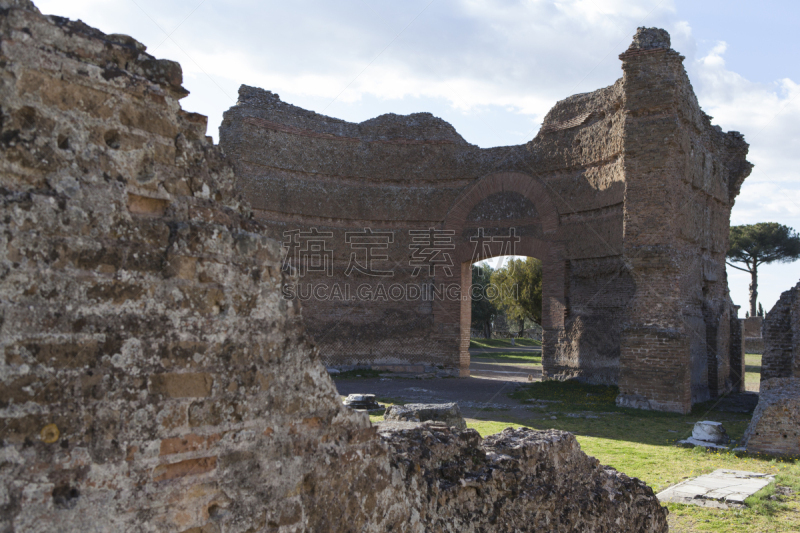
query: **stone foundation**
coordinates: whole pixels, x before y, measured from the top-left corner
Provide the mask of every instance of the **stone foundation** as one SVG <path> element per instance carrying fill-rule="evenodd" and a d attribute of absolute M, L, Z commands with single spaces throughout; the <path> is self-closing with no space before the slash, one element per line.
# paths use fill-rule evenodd
<path fill-rule="evenodd" d="M 406 487 L 420 487 L 415 492 L 421 503 L 415 508 L 420 510 L 419 520 L 413 512 L 409 522 L 426 523 L 424 531 L 546 531 L 563 532 L 588 531 L 604 532 L 627 531 L 636 532 L 667 531 L 666 514 L 655 498 L 651 489 L 640 482 L 601 465 L 581 452 L 573 435 L 555 430 L 539 432 L 524 428 L 507 430 L 482 440 L 474 430 L 456 431 L 441 427 L 399 422 L 385 422 L 378 425 L 378 431 L 395 454 L 392 464 Z"/>

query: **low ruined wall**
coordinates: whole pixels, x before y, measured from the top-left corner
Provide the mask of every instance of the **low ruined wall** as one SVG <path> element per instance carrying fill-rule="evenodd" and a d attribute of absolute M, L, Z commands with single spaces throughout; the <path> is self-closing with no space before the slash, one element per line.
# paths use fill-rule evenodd
<path fill-rule="evenodd" d="M 757 452 L 795 456 L 800 454 L 800 378 L 770 378 L 760 383 L 759 401 L 743 439 L 743 445 L 751 452 Z"/>
<path fill-rule="evenodd" d="M 445 428 L 400 422 L 379 423 L 378 430 L 393 452 L 392 466 L 405 487 L 419 487 L 414 491 L 421 502 L 419 520 L 413 513 L 409 521 L 425 523 L 425 531 L 541 531 L 566 532 L 587 531 L 600 532 L 629 531 L 634 532 L 667 531 L 666 514 L 654 499 L 651 489 L 638 481 L 598 464 L 597 460 L 581 453 L 573 435 L 562 431 L 535 431 L 525 428 L 509 429 L 480 441 L 480 436 L 473 429 L 460 432 Z"/>
<path fill-rule="evenodd" d="M 175 532 L 314 531 L 479 531 L 504 523 L 519 530 L 666 532 L 665 514 L 648 486 L 601 466 L 581 452 L 573 436 L 563 432 L 512 431 L 481 441 L 475 432 L 420 427 L 383 429 L 379 436 L 365 415 L 346 410 L 304 330 L 298 304 L 281 299 L 279 286 L 289 279 L 281 269 L 281 247 L 234 192 L 234 172 L 222 152 L 205 138 L 206 118 L 180 110 L 179 99 L 185 96 L 180 65 L 148 56 L 142 44 L 124 35 L 106 35 L 79 22 L 41 15 L 29 2 L 0 0 L 2 130 L 0 134 L 0 240 L 0 523 L 2 531 L 162 531 Z"/>
<path fill-rule="evenodd" d="M 764 354 L 764 342 L 763 338 L 757 337 L 749 337 L 745 339 L 745 352 L 749 354 Z"/>
<path fill-rule="evenodd" d="M 762 327 L 764 346 L 764 352 L 762 357 L 759 402 L 743 440 L 749 451 L 779 454 L 800 454 L 800 282 L 794 287 L 782 293 L 778 301 L 764 318 Z"/>

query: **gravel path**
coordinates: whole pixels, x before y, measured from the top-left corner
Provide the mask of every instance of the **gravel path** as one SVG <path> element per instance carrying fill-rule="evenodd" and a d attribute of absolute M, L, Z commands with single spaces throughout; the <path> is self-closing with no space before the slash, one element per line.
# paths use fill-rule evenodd
<path fill-rule="evenodd" d="M 345 395 L 357 393 L 375 394 L 379 398 L 389 398 L 409 403 L 437 403 L 458 402 L 464 417 L 471 417 L 483 409 L 515 409 L 520 407 L 520 403 L 506 396 L 522 384 L 517 381 L 479 377 L 457 378 L 407 379 L 400 378 L 334 379 L 335 383 L 340 394 Z"/>

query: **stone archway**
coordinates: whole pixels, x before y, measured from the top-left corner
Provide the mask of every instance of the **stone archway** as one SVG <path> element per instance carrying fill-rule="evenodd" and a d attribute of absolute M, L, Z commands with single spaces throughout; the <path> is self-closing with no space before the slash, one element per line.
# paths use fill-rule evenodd
<path fill-rule="evenodd" d="M 458 283 L 461 287 L 461 301 L 442 301 L 434 310 L 434 317 L 441 330 L 453 332 L 457 338 L 459 354 L 459 372 L 461 376 L 469 376 L 469 354 L 471 315 L 471 297 L 469 288 L 472 282 L 471 265 L 476 261 L 502 255 L 518 255 L 534 257 L 542 261 L 543 275 L 543 307 L 542 311 L 543 341 L 543 365 L 546 373 L 554 359 L 558 334 L 564 328 L 566 266 L 558 233 L 558 214 L 551 198 L 540 181 L 527 174 L 516 172 L 500 172 L 484 176 L 463 192 L 450 207 L 442 228 L 454 232 L 456 247 L 453 254 L 454 263 L 460 265 L 460 271 L 445 283 Z"/>

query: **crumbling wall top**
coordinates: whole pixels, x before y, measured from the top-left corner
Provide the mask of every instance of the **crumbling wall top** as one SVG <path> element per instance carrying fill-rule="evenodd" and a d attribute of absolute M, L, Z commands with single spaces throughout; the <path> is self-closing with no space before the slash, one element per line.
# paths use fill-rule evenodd
<path fill-rule="evenodd" d="M 254 118 L 260 118 L 266 126 L 274 127 L 279 124 L 284 127 L 297 128 L 294 133 L 306 130 L 321 134 L 369 142 L 436 142 L 471 146 L 449 123 L 427 112 L 402 115 L 391 113 L 381 115 L 359 123 L 354 123 L 320 114 L 282 101 L 278 94 L 259 88 L 243 85 L 239 88 L 239 96 L 236 107 L 226 112 L 224 117 L 229 121 L 229 114 L 235 109 L 238 114 Z"/>
<path fill-rule="evenodd" d="M 653 27 L 649 28 L 645 27 L 638 27 L 631 44 L 628 49 L 629 51 L 634 50 L 657 49 L 671 49 L 670 35 L 666 30 Z"/>

